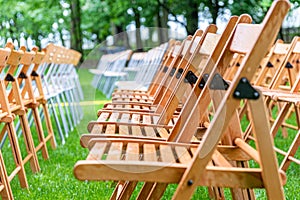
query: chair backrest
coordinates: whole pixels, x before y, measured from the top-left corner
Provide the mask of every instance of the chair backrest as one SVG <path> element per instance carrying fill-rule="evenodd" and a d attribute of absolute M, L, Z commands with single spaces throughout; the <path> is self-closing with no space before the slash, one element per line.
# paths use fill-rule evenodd
<path fill-rule="evenodd" d="M 6 96 L 6 92 L 4 86 L 4 80 L 5 76 L 4 75 L 4 71 L 2 74 L 2 70 L 6 67 L 6 64 L 11 52 L 11 49 L 9 48 L 0 48 L 0 103 L 2 112 L 10 113 L 10 111 L 8 101 Z"/>
<path fill-rule="evenodd" d="M 264 59 L 261 63 L 261 69 L 259 69 L 257 77 L 254 78 L 253 84 L 257 85 L 258 86 L 269 87 L 276 72 L 280 67 L 284 61 L 287 54 L 291 46 L 290 44 L 283 43 L 283 41 L 281 40 L 277 40 L 277 41 L 270 51 L 270 52 Z"/>
<path fill-rule="evenodd" d="M 300 37 L 295 36 L 291 43 L 285 57 L 285 59 L 281 66 L 278 69 L 271 82 L 269 88 L 272 89 L 285 90 L 289 92 L 297 92 L 297 87 L 299 92 L 299 89 L 299 79 L 300 71 L 299 67 L 300 53 Z"/>

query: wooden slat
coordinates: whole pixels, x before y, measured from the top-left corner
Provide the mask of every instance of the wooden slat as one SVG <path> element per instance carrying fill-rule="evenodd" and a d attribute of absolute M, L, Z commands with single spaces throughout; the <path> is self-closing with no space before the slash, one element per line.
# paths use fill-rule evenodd
<path fill-rule="evenodd" d="M 156 134 L 154 128 L 152 127 L 145 126 L 144 128 L 146 136 L 149 137 L 156 137 Z"/>
<path fill-rule="evenodd" d="M 176 159 L 174 157 L 171 146 L 167 145 L 160 145 L 160 151 L 161 159 L 163 162 L 170 163 L 176 162 Z"/>
<path fill-rule="evenodd" d="M 108 143 L 97 143 L 92 147 L 94 148 L 91 148 L 88 155 L 87 160 L 101 160 L 102 157 L 107 144 Z"/>
<path fill-rule="evenodd" d="M 107 159 L 108 160 L 120 160 L 121 158 L 123 144 L 120 142 L 114 142 L 116 143 L 112 143 L 108 152 Z"/>
<path fill-rule="evenodd" d="M 152 162 L 139 162 L 130 161 L 124 162 L 106 161 L 101 164 L 97 161 L 78 161 L 75 166 L 74 171 L 76 178 L 80 180 L 121 180 L 136 181 L 136 180 L 149 182 L 172 183 L 177 183 L 181 180 L 182 176 L 186 169 L 183 165 L 175 164 L 172 165 L 164 163 L 159 164 L 159 163 L 152 164 Z M 214 167 L 208 166 L 200 179 L 199 185 L 206 186 L 227 187 L 236 188 L 234 187 L 245 188 L 261 188 L 263 185 L 260 169 L 238 168 L 233 167 L 229 168 L 219 167 Z M 136 173 L 137 171 L 141 171 L 144 168 L 148 173 Z M 127 170 L 127 174 L 123 172 Z"/>
<path fill-rule="evenodd" d="M 122 113 L 120 118 L 120 122 L 128 122 L 130 118 L 130 114 L 128 113 Z"/>
<path fill-rule="evenodd" d="M 142 131 L 140 126 L 133 126 L 131 127 L 132 131 L 132 135 L 139 136 L 143 136 Z"/>
<path fill-rule="evenodd" d="M 143 155 L 144 161 L 157 161 L 156 149 L 154 144 L 144 144 L 143 147 Z"/>
<path fill-rule="evenodd" d="M 107 125 L 105 132 L 105 134 L 115 134 L 116 128 L 116 126 L 114 125 Z M 120 113 L 112 113 L 109 119 L 110 122 L 114 122 L 118 120 L 119 114 Z"/>
<path fill-rule="evenodd" d="M 139 123 L 140 121 L 141 115 L 139 114 L 132 114 L 132 116 L 131 121 L 135 123 Z"/>
<path fill-rule="evenodd" d="M 143 122 L 141 123 L 150 124 L 151 124 L 151 116 L 149 115 L 143 115 Z"/>
<path fill-rule="evenodd" d="M 166 129 L 162 128 L 156 128 L 156 129 L 159 134 L 161 138 L 168 138 L 169 136 L 169 134 Z"/>
<path fill-rule="evenodd" d="M 175 149 L 178 159 L 180 162 L 181 163 L 186 163 L 190 161 L 192 159 L 187 149 L 188 148 L 177 146 L 176 145 Z"/>
<path fill-rule="evenodd" d="M 137 143 L 128 143 L 126 151 L 126 158 L 124 159 L 129 160 L 137 160 L 135 161 L 139 160 L 139 144 Z"/>

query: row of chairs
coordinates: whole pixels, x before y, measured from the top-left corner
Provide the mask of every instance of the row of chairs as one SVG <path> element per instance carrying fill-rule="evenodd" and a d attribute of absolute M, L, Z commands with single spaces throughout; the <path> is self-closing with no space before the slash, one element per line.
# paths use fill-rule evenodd
<path fill-rule="evenodd" d="M 102 55 L 97 65 L 97 69 L 89 69 L 90 73 L 94 74 L 92 85 L 95 89 L 96 88 L 101 91 L 108 98 L 110 98 L 115 88 L 124 89 L 134 88 L 143 90 L 147 90 L 153 78 L 156 73 L 168 45 L 168 42 L 161 45 L 152 49 L 147 52 L 134 52 L 134 53 L 130 50 L 126 50 L 115 53 L 107 54 Z"/>
<path fill-rule="evenodd" d="M 150 50 L 146 52 L 136 52 L 132 54 L 129 61 L 127 66 L 125 67 L 123 71 L 127 73 L 125 78 L 122 80 L 115 83 L 117 89 L 119 90 L 130 89 L 134 88 L 136 90 L 147 90 L 150 84 L 153 80 L 154 76 L 156 73 L 163 57 L 168 46 L 168 42 L 163 44 Z"/>
<path fill-rule="evenodd" d="M 81 140 L 81 146 L 90 148 L 87 159 L 76 162 L 74 169 L 75 176 L 80 180 L 108 180 L 119 181 L 110 199 L 129 199 L 139 182 L 143 183 L 137 198 L 142 199 L 157 199 L 161 197 L 169 184 L 174 183 L 179 184 L 173 195 L 173 199 L 186 199 L 192 196 L 197 186 L 207 186 L 212 198 L 224 199 L 224 187 L 230 188 L 233 199 L 256 199 L 252 188 L 265 188 L 268 199 L 284 199 L 283 186 L 286 182 L 285 167 L 279 169 L 273 143 L 274 125 L 280 120 L 275 120 L 270 128 L 270 118 L 266 106 L 271 109 L 275 107 L 277 101 L 286 98 L 286 93 L 273 97 L 279 93 L 269 91 L 272 100 L 264 96 L 258 87 L 251 84 L 265 69 L 263 63 L 269 64 L 270 54 L 276 47 L 271 48 L 283 20 L 290 6 L 289 2 L 285 0 L 274 1 L 263 22 L 257 25 L 251 23 L 251 17 L 247 15 L 232 17 L 221 35 L 216 34 L 217 26 L 211 25 L 204 31 L 198 30 L 193 37 L 189 37 L 181 43 L 177 42 L 170 45 L 154 81 L 146 91 L 118 90 L 114 92 L 112 101 L 99 111 L 97 121 L 89 122 L 88 129 L 91 133 L 82 135 Z M 299 112 L 296 108 L 287 110 L 288 114 Z M 249 145 L 248 139 L 253 139 L 255 144 Z M 255 168 L 250 167 L 249 161 L 256 164 Z M 288 127 L 281 121 L 278 126 Z M 284 108 L 285 104 L 280 103 L 280 109 Z M 284 60 L 289 59 L 287 53 Z M 295 86 L 297 93 L 300 88 Z M 279 118 L 286 118 L 278 114 Z M 292 161 L 291 156 L 286 156 Z"/>
<path fill-rule="evenodd" d="M 129 50 L 125 50 L 115 53 L 102 55 L 100 60 L 99 61 L 96 69 L 89 69 L 90 73 L 94 74 L 92 85 L 94 88 L 99 89 L 107 98 L 111 98 L 110 97 L 115 85 L 115 82 L 123 78 L 128 74 L 124 72 L 123 71 L 123 70 L 133 51 Z"/>
<path fill-rule="evenodd" d="M 0 183 L 1 197 L 4 199 L 13 199 L 10 183 L 14 177 L 18 176 L 19 181 L 22 188 L 28 188 L 28 184 L 25 169 L 25 164 L 30 163 L 31 170 L 35 173 L 40 171 L 40 167 L 38 159 L 37 153 L 41 152 L 43 159 L 49 159 L 47 143 L 49 143 L 54 150 L 57 145 L 51 119 L 52 114 L 57 121 L 56 125 L 60 127 L 62 119 L 67 116 L 63 112 L 57 116 L 57 110 L 63 102 L 66 110 L 72 112 L 74 122 L 78 123 L 80 116 L 79 108 L 80 86 L 78 81 L 78 77 L 74 68 L 77 64 L 81 56 L 78 52 L 50 44 L 42 52 L 35 48 L 28 52 L 25 47 L 15 50 L 12 43 L 7 43 L 6 47 L 0 49 L 0 111 L 1 151 L 5 153 L 4 160 L 13 161 L 4 163 L 1 152 L 0 157 L 1 168 L 0 173 Z M 52 100 L 58 96 L 66 95 L 78 95 L 78 99 L 69 99 L 53 103 Z M 12 158 L 8 158 L 8 151 L 12 151 Z M 60 139 L 64 142 L 63 132 Z M 74 125 L 73 122 L 68 125 Z M 18 139 L 18 131 L 20 138 Z M 9 142 L 9 146 L 5 144 Z"/>

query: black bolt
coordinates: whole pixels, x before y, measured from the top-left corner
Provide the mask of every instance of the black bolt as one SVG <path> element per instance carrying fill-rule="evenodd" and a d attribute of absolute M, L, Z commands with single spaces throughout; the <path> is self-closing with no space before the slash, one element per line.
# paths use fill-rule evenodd
<path fill-rule="evenodd" d="M 247 79 L 246 78 L 242 78 L 242 80 L 240 80 L 244 83 L 247 83 Z"/>
<path fill-rule="evenodd" d="M 193 180 L 188 180 L 187 185 L 188 183 L 188 187 L 189 186 L 193 185 Z"/>
<path fill-rule="evenodd" d="M 240 92 L 239 91 L 235 91 L 235 96 L 239 97 L 240 96 Z"/>

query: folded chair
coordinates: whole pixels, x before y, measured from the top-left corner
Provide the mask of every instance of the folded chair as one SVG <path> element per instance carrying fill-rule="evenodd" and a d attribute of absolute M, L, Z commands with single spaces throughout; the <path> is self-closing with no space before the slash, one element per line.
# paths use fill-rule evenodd
<path fill-rule="evenodd" d="M 300 95 L 299 91 L 300 85 L 300 72 L 298 64 L 300 57 L 300 37 L 295 37 L 291 43 L 291 45 L 284 61 L 280 67 L 277 71 L 273 79 L 272 78 L 270 89 L 263 92 L 266 97 L 265 101 L 268 106 L 270 110 L 270 119 L 272 123 L 271 132 L 275 140 L 280 127 L 282 131 L 283 137 L 293 137 L 288 135 L 286 129 L 294 130 L 296 133 L 289 148 L 287 152 L 283 151 L 283 150 L 276 147 L 276 151 L 284 157 L 280 167 L 282 170 L 286 171 L 291 162 L 294 162 L 300 165 L 300 160 L 294 157 L 300 145 L 300 130 L 299 106 L 299 99 Z M 296 117 L 295 124 L 287 123 L 287 119 L 291 117 L 292 116 Z M 278 110 L 274 119 L 272 113 L 276 109 Z"/>
<path fill-rule="evenodd" d="M 34 120 L 34 125 L 35 125 L 38 138 L 38 142 L 35 146 L 35 152 L 42 151 L 42 154 L 45 159 L 49 158 L 46 142 L 51 139 L 52 141 L 52 146 L 55 147 L 53 135 L 53 131 L 49 128 L 47 129 L 49 130 L 47 139 L 45 138 L 41 120 L 38 109 L 38 104 L 34 96 L 32 81 L 29 73 L 28 72 L 34 66 L 33 59 L 36 62 L 40 62 L 44 55 L 42 54 L 39 56 L 35 57 L 37 53 L 35 51 L 27 52 L 24 46 L 19 49 L 24 52 L 23 53 L 18 65 L 15 65 L 9 69 L 7 76 L 11 78 L 10 82 L 14 80 L 19 84 L 16 85 L 20 88 L 12 88 L 8 96 L 9 102 L 12 105 L 16 104 L 18 97 L 20 100 L 21 108 L 12 108 L 13 112 L 19 115 L 21 120 L 18 121 L 22 128 L 22 133 L 28 131 L 31 136 L 29 123 L 27 118 L 28 116 L 28 109 L 30 109 Z M 18 114 L 18 112 L 22 112 L 23 108 L 26 113 L 22 115 Z M 47 126 L 51 128 L 51 123 L 50 125 Z"/>
<path fill-rule="evenodd" d="M 43 93 L 38 93 L 40 91 L 34 92 L 35 88 L 39 88 L 42 87 L 40 77 L 36 72 L 42 61 L 45 55 L 44 52 L 38 52 L 36 47 L 32 52 L 27 52 L 24 47 L 20 49 L 24 50 L 24 54 L 20 62 L 23 66 L 17 78 L 20 88 L 21 96 L 25 107 L 30 110 L 34 120 L 36 129 L 38 133 L 38 139 L 39 141 L 35 148 L 37 152 L 41 149 L 48 149 L 46 144 L 49 140 L 52 148 L 56 148 L 56 143 L 54 134 L 47 105 L 44 99 Z M 40 106 L 42 108 L 42 112 L 45 119 L 47 131 L 45 136 L 44 130 L 42 125 L 41 114 L 39 110 Z M 42 150 L 44 158 L 49 158 L 47 150 Z M 35 55 L 31 56 L 28 55 Z"/>
<path fill-rule="evenodd" d="M 74 170 L 75 176 L 81 180 L 118 180 L 156 182 L 155 186 L 143 187 L 138 198 L 143 199 L 160 197 L 168 183 L 179 183 L 172 199 L 186 199 L 191 197 L 197 186 L 202 185 L 238 188 L 265 188 L 269 199 L 284 199 L 282 184 L 275 156 L 271 137 L 262 97 L 259 92 L 253 90 L 248 80 L 252 79 L 257 67 L 271 45 L 289 8 L 289 3 L 285 1 L 275 1 L 270 9 L 261 25 L 243 24 L 238 25 L 234 34 L 231 38 L 223 55 L 231 56 L 235 53 L 244 53 L 245 57 L 236 75 L 227 91 L 221 90 L 214 91 L 215 95 L 219 94 L 223 97 L 214 117 L 200 144 L 193 147 L 192 144 L 182 143 L 180 136 L 176 143 L 155 141 L 117 139 L 108 141 L 104 139 L 97 139 L 90 143 L 90 153 L 86 161 L 77 161 Z M 249 103 L 252 115 L 261 117 L 252 118 L 253 129 L 255 133 L 257 150 L 253 149 L 239 138 L 235 138 L 233 142 L 240 153 L 218 154 L 221 150 L 218 144 L 223 134 L 227 130 L 232 118 L 236 113 L 242 98 L 250 98 Z M 239 158 L 230 156 L 249 156 L 259 164 L 259 168 L 249 168 L 227 167 L 228 162 L 220 162 L 221 158 L 215 160 L 219 161 L 217 168 L 208 165 L 216 154 L 226 156 L 226 159 L 237 161 L 250 158 Z M 183 135 L 189 134 L 191 138 L 198 126 L 191 125 L 196 121 L 195 112 L 201 111 L 201 104 L 194 107 L 182 131 Z M 208 93 L 209 87 L 217 71 L 212 71 L 202 94 Z M 252 89 L 251 95 L 243 92 L 240 87 L 246 86 Z"/>
<path fill-rule="evenodd" d="M 67 137 L 70 129 L 70 125 L 72 122 L 70 117 L 70 113 L 66 111 L 66 106 L 64 106 L 66 99 L 64 91 L 61 87 L 57 77 L 58 77 L 57 72 L 62 65 L 64 60 L 63 56 L 66 52 L 66 50 L 60 47 L 53 44 L 49 44 L 45 50 L 46 54 L 40 65 L 38 72 L 42 79 L 42 88 L 39 89 L 39 94 L 43 89 L 44 98 L 48 103 L 50 110 L 54 117 L 58 131 L 62 144 L 66 143 L 65 142 L 65 137 Z"/>
<path fill-rule="evenodd" d="M 28 184 L 25 171 L 25 165 L 28 161 L 33 172 L 38 172 L 40 169 L 35 150 L 31 133 L 28 124 L 25 109 L 20 96 L 18 83 L 15 79 L 10 73 L 14 71 L 19 64 L 19 60 L 20 61 L 24 51 L 19 51 L 13 50 L 12 51 L 13 47 L 9 42 L 6 49 L 0 49 L 0 71 L 1 77 L 0 81 L 1 87 L 0 86 L 1 119 L 1 124 L 3 124 L 0 137 L 2 142 L 4 138 L 6 131 L 8 134 L 10 145 L 14 159 L 15 167 L 8 177 L 9 183 L 17 174 L 19 179 L 22 188 L 27 188 Z M 19 116 L 19 119 L 21 122 L 23 130 L 24 141 L 26 148 L 26 153 L 28 154 L 22 156 L 14 124 L 15 115 Z M 9 89 L 15 94 L 11 100 L 15 100 L 10 102 L 7 95 L 6 90 Z M 8 68 L 8 72 L 4 72 L 4 68 Z"/>

